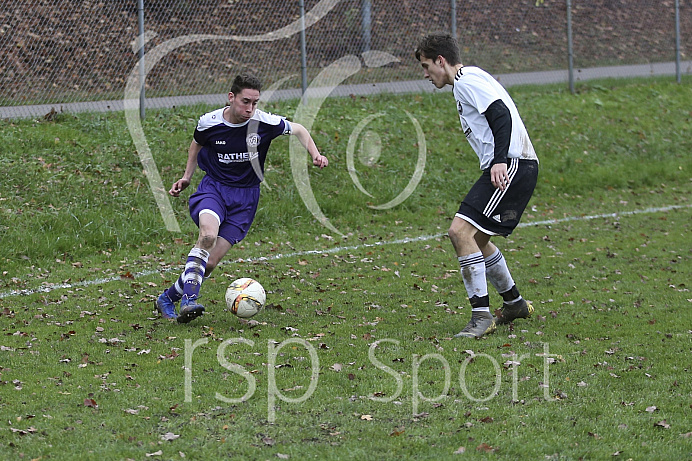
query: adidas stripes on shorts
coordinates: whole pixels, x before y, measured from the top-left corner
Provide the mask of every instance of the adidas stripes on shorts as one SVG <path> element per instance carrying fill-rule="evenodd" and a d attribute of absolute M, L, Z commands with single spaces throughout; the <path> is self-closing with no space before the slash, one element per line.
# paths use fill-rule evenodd
<path fill-rule="evenodd" d="M 508 174 L 510 181 L 509 186 L 503 191 L 497 188 L 491 183 L 490 168 L 485 170 L 463 200 L 455 216 L 468 222 L 485 234 L 507 236 L 515 229 L 532 195 L 536 185 L 538 174 L 538 161 L 512 158 L 508 160 Z"/>

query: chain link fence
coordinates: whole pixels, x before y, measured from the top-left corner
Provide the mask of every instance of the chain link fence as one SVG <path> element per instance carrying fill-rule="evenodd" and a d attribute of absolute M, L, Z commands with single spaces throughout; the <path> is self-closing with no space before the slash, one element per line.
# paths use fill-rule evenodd
<path fill-rule="evenodd" d="M 674 62 L 677 48 L 684 61 L 692 44 L 692 9 L 688 0 L 485 0 L 138 0 L 0 0 L 0 117 L 31 116 L 50 107 L 60 110 L 120 110 L 128 85 L 139 90 L 143 74 L 147 106 L 208 102 L 223 103 L 235 73 L 246 68 L 258 74 L 268 87 L 295 90 L 286 94 L 300 96 L 300 88 L 336 63 L 358 56 L 360 68 L 344 81 L 344 85 L 369 85 L 398 82 L 399 88 L 419 89 L 423 76 L 412 52 L 419 37 L 430 31 L 454 31 L 459 38 L 464 64 L 481 66 L 495 75 L 515 75 L 514 83 L 532 83 L 531 72 L 566 70 L 571 59 L 576 70 L 604 66 L 647 65 Z M 571 19 L 572 46 L 568 46 L 568 15 Z M 681 72 L 692 73 L 687 60 Z"/>

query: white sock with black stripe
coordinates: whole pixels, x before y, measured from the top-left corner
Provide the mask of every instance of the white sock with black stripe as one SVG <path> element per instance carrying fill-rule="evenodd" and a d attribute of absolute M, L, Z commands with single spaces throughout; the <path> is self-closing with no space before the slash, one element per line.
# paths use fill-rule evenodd
<path fill-rule="evenodd" d="M 489 281 L 503 298 L 504 302 L 510 304 L 520 301 L 522 298 L 517 289 L 514 281 L 509 270 L 505 259 L 498 248 L 492 255 L 485 259 L 486 274 Z"/>
<path fill-rule="evenodd" d="M 458 257 L 462 277 L 472 308 L 472 312 L 490 312 L 487 285 L 485 265 L 484 259 L 480 251 L 475 253 Z"/>

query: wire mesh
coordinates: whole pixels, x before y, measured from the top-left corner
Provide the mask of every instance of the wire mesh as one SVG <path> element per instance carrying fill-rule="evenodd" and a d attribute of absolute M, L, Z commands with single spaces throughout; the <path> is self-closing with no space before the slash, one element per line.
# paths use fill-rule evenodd
<path fill-rule="evenodd" d="M 495 75 L 567 69 L 566 0 L 456 0 L 454 19 L 451 0 L 305 0 L 306 73 L 309 81 L 349 55 L 357 58 L 361 68 L 347 79 L 344 84 L 421 81 L 422 76 L 412 52 L 418 38 L 429 31 L 450 31 L 455 24 L 464 63 L 481 66 Z M 114 102 L 121 101 L 129 81 L 138 81 L 138 0 L 0 0 L 0 106 L 58 105 L 81 102 L 83 108 L 119 108 Z M 144 45 L 146 69 L 145 90 L 149 105 L 153 98 L 225 94 L 235 73 L 246 68 L 258 74 L 268 87 L 301 88 L 300 4 L 299 0 L 144 0 Z M 572 0 L 574 64 L 577 68 L 631 64 L 647 64 L 670 61 L 675 59 L 675 1 L 621 0 Z M 682 59 L 692 43 L 692 11 L 687 0 L 679 0 Z"/>

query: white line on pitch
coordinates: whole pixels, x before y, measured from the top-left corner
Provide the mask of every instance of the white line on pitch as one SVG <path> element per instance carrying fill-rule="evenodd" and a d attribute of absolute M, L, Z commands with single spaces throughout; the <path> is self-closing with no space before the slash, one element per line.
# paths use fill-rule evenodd
<path fill-rule="evenodd" d="M 350 246 L 341 246 L 323 250 L 308 250 L 285 254 L 277 254 L 265 257 L 249 258 L 239 258 L 232 261 L 226 261 L 221 264 L 227 264 L 258 261 L 269 261 L 316 254 L 331 254 L 346 251 L 352 251 L 370 247 L 425 241 L 444 237 L 448 234 L 441 234 L 413 237 L 383 242 L 367 243 Z M 670 206 L 612 213 L 584 216 L 568 217 L 524 223 L 520 223 L 518 227 L 531 227 L 556 224 L 573 221 L 584 221 L 597 219 L 622 217 L 634 215 L 663 212 L 692 207 L 692 205 L 675 205 Z M 112 277 L 69 283 L 52 284 L 34 289 L 20 290 L 12 290 L 8 292 L 0 293 L 0 299 L 16 296 L 50 292 L 60 289 L 64 289 L 102 284 L 122 280 L 121 276 Z M 133 275 L 134 278 L 146 277 L 155 274 L 169 272 L 173 270 L 179 270 L 183 268 L 179 266 L 175 268 L 167 268 L 160 270 L 150 270 L 139 272 Z"/>

